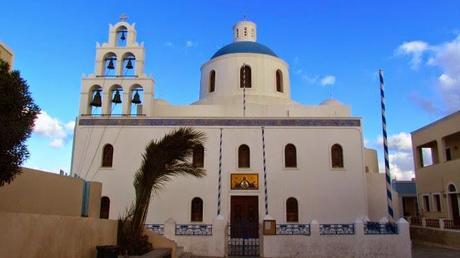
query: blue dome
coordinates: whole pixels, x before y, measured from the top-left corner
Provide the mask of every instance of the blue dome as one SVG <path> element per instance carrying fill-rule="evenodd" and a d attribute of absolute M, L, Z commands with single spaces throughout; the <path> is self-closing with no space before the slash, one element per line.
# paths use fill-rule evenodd
<path fill-rule="evenodd" d="M 224 55 L 228 54 L 243 53 L 250 53 L 263 54 L 270 55 L 276 57 L 278 57 L 271 49 L 266 46 L 256 42 L 248 41 L 241 41 L 237 42 L 234 42 L 223 47 L 216 52 L 211 58 L 211 59 Z"/>

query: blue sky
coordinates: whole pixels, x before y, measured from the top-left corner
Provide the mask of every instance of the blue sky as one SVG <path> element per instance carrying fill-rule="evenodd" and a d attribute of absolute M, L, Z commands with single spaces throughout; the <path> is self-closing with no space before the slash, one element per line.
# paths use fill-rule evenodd
<path fill-rule="evenodd" d="M 106 42 L 108 34 L 108 24 L 117 22 L 121 13 L 128 14 L 128 22 L 135 22 L 139 41 L 143 41 L 147 51 L 146 72 L 154 76 L 156 83 L 156 97 L 166 99 L 175 104 L 186 104 L 198 99 L 200 68 L 218 49 L 232 40 L 232 25 L 245 16 L 258 24 L 258 41 L 267 45 L 290 65 L 292 99 L 304 104 L 314 105 L 331 96 L 352 107 L 353 115 L 363 118 L 364 137 L 368 146 L 381 149 L 378 139 L 381 134 L 378 78 L 377 70 L 382 67 L 385 71 L 388 127 L 394 171 L 401 178 L 408 178 L 412 170 L 409 132 L 418 128 L 460 108 L 460 23 L 460 3 L 456 1 L 332 1 L 261 1 L 108 1 L 11 1 L 1 0 L 0 6 L 9 6 L 1 16 L 0 40 L 7 44 L 15 53 L 14 68 L 19 70 L 28 82 L 35 100 L 44 112 L 28 143 L 31 157 L 24 165 L 52 171 L 64 170 L 69 172 L 72 146 L 72 124 L 78 112 L 81 75 L 93 73 L 96 42 Z"/>

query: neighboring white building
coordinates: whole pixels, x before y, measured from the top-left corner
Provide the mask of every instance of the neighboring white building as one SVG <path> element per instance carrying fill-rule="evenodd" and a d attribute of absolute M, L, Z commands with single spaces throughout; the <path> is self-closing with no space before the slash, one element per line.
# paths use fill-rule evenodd
<path fill-rule="evenodd" d="M 133 176 L 141 163 L 141 155 L 149 141 L 160 138 L 175 128 L 189 126 L 206 133 L 207 140 L 202 151 L 196 150 L 196 165 L 203 165 L 207 172 L 205 178 L 178 177 L 166 185 L 164 190 L 152 198 L 147 222 L 165 234 L 198 254 L 221 255 L 226 248 L 219 248 L 227 235 L 224 225 L 231 224 L 230 239 L 246 236 L 252 239 L 255 252 L 259 255 L 259 223 L 276 220 L 278 233 L 288 228 L 309 231 L 313 220 L 323 224 L 337 223 L 344 224 L 354 223 L 372 215 L 374 221 L 386 216 L 384 178 L 371 180 L 375 184 L 381 184 L 382 190 L 374 190 L 372 196 L 368 196 L 368 181 L 364 168 L 370 165 L 377 174 L 377 158 L 366 161 L 361 118 L 352 116 L 350 108 L 336 100 L 328 99 L 318 105 L 307 106 L 291 100 L 288 64 L 266 46 L 256 42 L 256 25 L 249 21 L 238 22 L 233 28 L 234 42 L 222 47 L 201 68 L 200 99 L 191 105 L 176 106 L 155 97 L 154 80 L 144 74 L 145 58 L 143 44 L 137 43 L 135 27 L 124 20 L 110 27 L 109 42 L 97 46 L 95 73 L 82 79 L 80 110 L 76 128 L 71 171 L 86 179 L 103 183 L 102 194 L 110 199 L 110 218 L 117 219 L 134 200 Z M 212 240 L 191 240 L 186 236 L 194 233 L 212 236 Z M 177 224 L 174 233 L 168 232 L 170 224 Z M 270 231 L 270 224 L 264 224 L 264 230 Z M 345 225 L 342 233 L 352 229 Z M 265 254 L 275 252 L 265 248 Z M 321 226 L 322 233 L 329 230 Z M 114 104 L 118 98 L 122 103 Z M 229 244 L 228 252 L 233 252 Z"/>

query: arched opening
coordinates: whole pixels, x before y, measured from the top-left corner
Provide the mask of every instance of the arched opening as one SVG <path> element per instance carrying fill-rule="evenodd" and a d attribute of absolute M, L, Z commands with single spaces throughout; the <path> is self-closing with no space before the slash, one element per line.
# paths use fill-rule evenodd
<path fill-rule="evenodd" d="M 122 75 L 125 76 L 135 76 L 136 74 L 136 60 L 135 56 L 131 53 L 127 53 L 123 56 L 122 69 Z"/>
<path fill-rule="evenodd" d="M 106 144 L 103 149 L 102 162 L 102 167 L 112 167 L 113 159 L 113 150 L 114 150 L 112 145 L 110 144 Z"/>
<path fill-rule="evenodd" d="M 245 64 L 241 67 L 240 72 L 240 88 L 251 88 L 252 86 L 252 82 L 251 67 L 247 65 Z"/>
<path fill-rule="evenodd" d="M 296 199 L 292 197 L 291 197 L 287 199 L 286 204 L 286 221 L 289 222 L 298 222 L 298 203 Z"/>
<path fill-rule="evenodd" d="M 93 85 L 95 86 L 92 86 L 89 92 L 88 107 L 88 111 L 87 113 L 91 115 L 101 115 L 102 113 L 102 87 L 98 85 Z"/>
<path fill-rule="evenodd" d="M 110 114 L 113 116 L 118 116 L 122 115 L 122 108 L 123 92 L 123 88 L 119 85 L 113 85 L 110 92 Z"/>
<path fill-rule="evenodd" d="M 192 155 L 193 160 L 192 162 L 193 166 L 200 168 L 204 167 L 204 147 L 201 145 L 196 145 L 193 149 L 193 157 Z"/>
<path fill-rule="evenodd" d="M 343 150 L 340 144 L 334 144 L 331 148 L 331 156 L 332 168 L 342 168 L 344 167 L 343 154 Z"/>
<path fill-rule="evenodd" d="M 117 28 L 116 33 L 116 46 L 123 47 L 127 46 L 128 31 L 126 27 L 125 26 L 121 26 Z"/>
<path fill-rule="evenodd" d="M 210 72 L 209 83 L 209 92 L 214 92 L 215 90 L 215 78 L 216 74 L 215 70 L 213 70 Z"/>
<path fill-rule="evenodd" d="M 116 76 L 117 70 L 117 55 L 111 52 L 109 53 L 108 53 L 104 56 L 103 69 L 103 75 L 106 76 Z"/>
<path fill-rule="evenodd" d="M 248 146 L 244 144 L 238 147 L 238 167 L 241 168 L 249 168 L 250 166 L 250 150 Z"/>
<path fill-rule="evenodd" d="M 279 92 L 283 92 L 283 76 L 281 70 L 278 69 L 276 72 L 276 90 Z"/>
<path fill-rule="evenodd" d="M 460 220 L 459 199 L 456 187 L 454 184 L 449 184 L 448 187 L 448 198 L 450 202 L 449 204 L 453 222 L 455 226 L 460 226 Z"/>
<path fill-rule="evenodd" d="M 110 201 L 109 197 L 105 196 L 104 195 L 101 199 L 100 210 L 100 218 L 103 219 L 108 219 L 109 217 L 110 205 Z"/>
<path fill-rule="evenodd" d="M 143 87 L 139 85 L 135 85 L 131 87 L 130 94 L 130 107 L 129 114 L 132 116 L 139 116 L 143 114 L 143 104 L 144 100 Z"/>
<path fill-rule="evenodd" d="M 203 221 L 203 202 L 201 198 L 197 197 L 196 197 L 192 199 L 191 208 L 191 221 L 194 222 L 199 222 Z"/>
<path fill-rule="evenodd" d="M 285 147 L 285 153 L 284 151 L 285 157 L 285 167 L 288 168 L 293 168 L 297 167 L 296 148 L 293 144 L 287 144 Z"/>

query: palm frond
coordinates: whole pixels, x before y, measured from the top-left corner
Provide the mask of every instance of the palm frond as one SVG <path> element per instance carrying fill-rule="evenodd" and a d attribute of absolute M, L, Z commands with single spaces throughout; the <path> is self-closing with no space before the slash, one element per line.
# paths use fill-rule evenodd
<path fill-rule="evenodd" d="M 142 155 L 142 162 L 140 167 L 134 176 L 135 198 L 134 205 L 127 212 L 126 217 L 128 221 L 124 221 L 125 224 L 129 225 L 129 229 L 123 231 L 135 235 L 134 239 L 142 239 L 142 230 L 145 223 L 152 192 L 158 193 L 164 187 L 167 182 L 171 181 L 173 177 L 181 175 L 189 175 L 197 177 L 202 177 L 206 175 L 205 169 L 194 167 L 190 160 L 194 147 L 198 145 L 203 145 L 206 138 L 204 133 L 190 128 L 180 128 L 165 135 L 161 140 L 153 140 L 146 146 L 146 150 Z"/>

